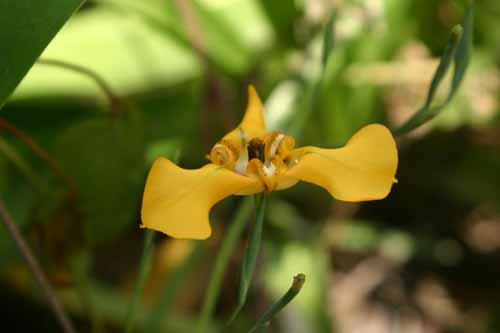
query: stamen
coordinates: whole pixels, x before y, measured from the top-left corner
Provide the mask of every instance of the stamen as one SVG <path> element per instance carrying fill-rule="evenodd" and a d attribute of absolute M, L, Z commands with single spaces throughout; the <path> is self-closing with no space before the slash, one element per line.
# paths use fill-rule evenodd
<path fill-rule="evenodd" d="M 263 165 L 264 174 L 267 176 L 274 176 L 276 172 L 277 169 L 276 166 L 272 163 L 271 162 L 269 166 Z"/>
<path fill-rule="evenodd" d="M 270 150 L 270 158 L 271 158 L 275 155 L 282 140 L 284 139 L 285 135 L 283 134 L 279 134 L 274 140 L 271 145 Z"/>
<path fill-rule="evenodd" d="M 234 170 L 238 173 L 243 174 L 241 175 L 246 175 L 246 171 L 249 159 L 248 157 L 248 153 L 247 149 L 246 149 L 241 150 L 241 151 L 237 161 L 236 162 Z"/>

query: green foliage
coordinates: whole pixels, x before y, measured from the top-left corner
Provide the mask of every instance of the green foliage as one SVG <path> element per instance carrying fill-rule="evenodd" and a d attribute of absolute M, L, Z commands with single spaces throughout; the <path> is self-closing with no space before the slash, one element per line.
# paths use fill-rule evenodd
<path fill-rule="evenodd" d="M 66 21 L 81 4 L 84 0 L 52 0 L 44 1 L 20 0 L 18 1 L 1 1 L 0 6 L 0 21 L 2 25 L 0 29 L 0 45 L 2 45 L 0 53 L 0 108 L 5 102 L 6 98 L 10 95 L 51 40 Z"/>
<path fill-rule="evenodd" d="M 207 0 L 190 1 L 206 59 L 193 47 L 192 30 L 175 1 L 153 0 L 94 0 L 77 13 L 44 51 L 42 57 L 75 63 L 97 73 L 121 98 L 134 100 L 138 110 L 113 118 L 99 88 L 85 76 L 43 65 L 34 65 L 2 110 L 2 117 L 27 133 L 51 155 L 77 187 L 76 213 L 68 203 L 66 188 L 41 159 L 14 136 L 0 131 L 0 195 L 46 267 L 52 281 L 62 283 L 64 304 L 86 332 L 92 327 L 92 313 L 85 312 L 86 302 L 90 299 L 105 329 L 121 330 L 131 302 L 131 284 L 139 273 L 143 230 L 139 229 L 141 196 L 148 168 L 157 156 L 171 156 L 182 147 L 181 167 L 199 168 L 215 139 L 236 124 L 246 105 L 245 86 L 255 84 L 275 129 L 297 136 L 297 145 L 340 146 L 361 126 L 378 121 L 403 134 L 426 124 L 399 143 L 398 181 L 386 200 L 360 204 L 333 202 L 327 192 L 304 183 L 270 195 L 265 224 L 248 224 L 253 245 L 245 252 L 246 241 L 241 238 L 253 209 L 250 197 L 238 204 L 228 199 L 212 211 L 213 237 L 208 241 L 195 244 L 160 236 L 145 239 L 148 250 L 143 261 L 152 266 L 148 279 L 141 278 L 145 303 L 136 302 L 132 311 L 135 330 L 143 332 L 218 332 L 239 300 L 241 310 L 230 329 L 246 331 L 274 300 L 280 300 L 292 274 L 303 271 L 309 279 L 300 294 L 276 315 L 273 309 L 258 324 L 271 320 L 272 332 L 284 332 L 291 326 L 304 332 L 331 332 L 335 322 L 355 321 L 359 311 L 338 312 L 339 301 L 359 295 L 363 288 L 343 289 L 367 280 L 372 287 L 356 309 L 383 311 L 383 318 L 397 318 L 400 312 L 410 322 L 414 312 L 443 331 L 466 330 L 470 322 L 478 325 L 477 332 L 494 331 L 498 324 L 498 248 L 495 242 L 500 212 L 498 67 L 498 47 L 500 2 L 493 0 L 475 1 L 473 13 L 469 0 L 424 0 L 337 1 L 335 8 L 320 5 L 329 1 Z M 0 105 L 5 100 L 80 1 L 35 1 L 19 0 L 0 3 Z M 0 224 L 0 308 L 11 309 L 17 326 L 44 310 L 29 310 L 25 305 L 40 303 L 32 294 L 33 287 L 19 271 L 15 247 Z M 89 276 L 81 292 L 66 267 L 46 248 L 47 244 L 65 255 L 76 246 L 88 260 L 84 269 Z M 422 301 L 438 298 L 448 312 L 457 314 L 450 323 Z M 392 269 L 385 273 L 383 265 L 365 266 L 374 259 L 389 262 Z M 451 28 L 460 24 L 464 29 L 446 45 Z M 265 228 L 261 260 L 256 260 L 261 229 Z M 89 241 L 91 248 L 78 247 L 81 236 Z M 398 129 L 403 119 L 414 114 L 411 122 Z M 15 302 L 3 297 L 11 289 Z M 51 238 L 63 233 L 63 243 Z M 183 248 L 194 248 L 194 254 L 186 254 Z M 439 294 L 419 294 L 439 289 Z M 460 311 L 471 306 L 478 311 Z"/>
<path fill-rule="evenodd" d="M 143 162 L 145 153 L 144 126 L 141 114 L 132 111 L 116 119 L 101 117 L 81 122 L 70 127 L 58 138 L 56 145 L 56 156 L 61 165 L 71 179 L 75 182 L 79 195 L 78 199 L 82 212 L 86 238 L 92 243 L 102 242 L 114 238 L 127 227 L 138 220 L 136 210 L 140 203 L 143 183 L 143 176 L 145 171 Z"/>
<path fill-rule="evenodd" d="M 432 79 L 424 106 L 414 114 L 415 115 L 400 127 L 393 132 L 397 135 L 402 135 L 418 127 L 437 116 L 451 101 L 458 89 L 462 80 L 470 60 L 472 44 L 473 14 L 473 6 L 469 4 L 464 20 L 464 27 L 454 26 L 450 40 L 444 52 L 438 67 Z M 440 84 L 452 63 L 454 64 L 454 70 L 451 85 L 445 101 L 437 106 L 432 106 L 433 100 Z"/>

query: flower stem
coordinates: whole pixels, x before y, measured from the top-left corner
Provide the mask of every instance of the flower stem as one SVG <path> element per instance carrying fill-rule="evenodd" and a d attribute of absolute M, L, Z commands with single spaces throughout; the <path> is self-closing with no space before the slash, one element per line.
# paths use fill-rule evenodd
<path fill-rule="evenodd" d="M 260 194 L 255 196 L 255 202 L 256 206 L 255 215 L 255 224 L 252 229 L 243 260 L 242 268 L 241 272 L 240 283 L 237 308 L 233 312 L 225 327 L 228 327 L 234 320 L 242 309 L 246 302 L 248 292 L 255 267 L 258 255 L 260 251 L 263 225 L 267 197 L 265 193 Z"/>
<path fill-rule="evenodd" d="M 139 275 L 135 285 L 131 302 L 130 302 L 126 313 L 125 324 L 125 332 L 132 332 L 134 327 L 136 310 L 142 294 L 146 280 L 148 276 L 151 269 L 154 249 L 153 239 L 154 237 L 155 231 L 150 229 L 146 229 L 144 237 L 144 246 L 142 254 L 141 259 L 139 270 Z"/>
<path fill-rule="evenodd" d="M 289 303 L 291 302 L 300 291 L 302 287 L 305 282 L 305 275 L 301 273 L 296 275 L 293 279 L 292 285 L 286 293 L 276 302 L 269 307 L 266 311 L 258 320 L 250 330 L 249 333 L 256 332 L 266 327 L 267 323 L 280 311 Z"/>
<path fill-rule="evenodd" d="M 101 314 L 97 311 L 95 298 L 93 294 L 92 285 L 90 274 L 91 258 L 90 251 L 87 247 L 86 252 L 73 256 L 70 260 L 70 268 L 76 283 L 76 290 L 80 297 L 83 309 L 90 321 L 90 332 L 95 333 L 100 333 L 104 332 L 103 323 L 101 319 Z"/>
<path fill-rule="evenodd" d="M 56 296 L 54 291 L 51 286 L 41 267 L 28 244 L 20 232 L 10 213 L 2 200 L 0 198 L 0 216 L 12 238 L 15 242 L 25 260 L 40 286 L 44 292 L 50 306 L 61 327 L 65 333 L 72 333 L 76 332 L 73 325 Z"/>
<path fill-rule="evenodd" d="M 208 325 L 209 326 L 219 294 L 224 273 L 229 262 L 229 260 L 237 245 L 237 242 L 243 232 L 245 224 L 251 212 L 252 207 L 250 198 L 245 198 L 241 204 L 235 217 L 231 224 L 217 256 L 210 278 L 201 312 L 198 320 L 196 332 L 199 333 L 205 333 Z"/>

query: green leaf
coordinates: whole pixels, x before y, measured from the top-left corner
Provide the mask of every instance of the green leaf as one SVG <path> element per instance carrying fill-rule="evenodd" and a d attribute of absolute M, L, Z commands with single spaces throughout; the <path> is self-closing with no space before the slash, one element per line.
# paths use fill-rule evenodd
<path fill-rule="evenodd" d="M 0 1 L 0 43 L 2 47 L 0 51 L 0 109 L 8 97 L 16 87 L 48 44 L 63 25 L 81 4 L 83 0 L 18 0 L 14 1 Z"/>
<path fill-rule="evenodd" d="M 295 20 L 303 15 L 300 10 L 297 2 L 286 0 L 275 0 L 271 1 L 267 0 L 259 0 L 258 3 L 262 8 L 263 12 L 267 17 L 273 29 L 276 36 L 275 38 L 277 43 L 287 47 L 292 47 L 297 44 L 293 33 L 294 29 Z"/>
<path fill-rule="evenodd" d="M 270 306 L 265 312 L 257 321 L 253 327 L 251 328 L 249 332 L 256 332 L 265 331 L 265 328 L 268 322 L 274 318 L 283 308 L 295 298 L 300 291 L 302 287 L 305 282 L 305 275 L 301 273 L 294 276 L 292 285 L 286 293 L 277 301 Z"/>
<path fill-rule="evenodd" d="M 105 118 L 91 119 L 77 124 L 70 128 L 59 137 L 56 149 L 56 154 L 62 167 L 75 183 L 79 194 L 78 200 L 82 211 L 85 231 L 87 239 L 92 243 L 104 241 L 112 238 L 130 224 L 137 221 L 143 182 L 143 175 L 145 170 L 144 159 L 144 129 L 142 119 L 137 112 L 130 112 L 117 119 Z"/>
<path fill-rule="evenodd" d="M 146 229 L 144 233 L 144 245 L 140 264 L 138 277 L 134 287 L 132 298 L 128 306 L 124 322 L 125 332 L 128 333 L 133 331 L 138 304 L 140 300 L 147 279 L 151 270 L 153 263 L 154 243 L 153 243 L 155 231 L 151 229 Z"/>
<path fill-rule="evenodd" d="M 212 324 L 211 321 L 219 295 L 223 280 L 224 274 L 230 261 L 231 255 L 235 250 L 237 246 L 239 238 L 243 232 L 247 221 L 251 213 L 251 202 L 250 198 L 243 199 L 231 224 L 230 225 L 216 259 L 210 277 L 204 301 L 197 324 L 196 331 L 198 333 L 202 333 L 206 331 L 208 327 Z"/>
<path fill-rule="evenodd" d="M 468 7 L 464 18 L 463 29 L 460 25 L 453 28 L 451 37 L 449 42 L 445 49 L 440 62 L 431 82 L 424 106 L 420 109 L 405 123 L 393 132 L 397 136 L 402 135 L 422 125 L 436 116 L 448 105 L 456 93 L 464 76 L 470 60 L 473 45 L 472 38 L 474 20 L 473 7 L 472 1 Z M 436 92 L 440 84 L 452 63 L 454 68 L 450 89 L 444 102 L 437 106 L 431 107 Z"/>
<path fill-rule="evenodd" d="M 264 193 L 255 196 L 255 223 L 252 227 L 250 236 L 243 259 L 241 274 L 237 307 L 236 307 L 226 325 L 229 326 L 239 314 L 246 302 L 248 292 L 253 275 L 258 255 L 260 251 L 262 235 L 263 224 L 267 198 L 266 194 Z"/>
<path fill-rule="evenodd" d="M 329 58 L 333 50 L 334 46 L 335 24 L 336 18 L 336 13 L 332 12 L 329 17 L 328 21 L 326 25 L 323 40 L 322 65 L 324 71 L 328 63 Z"/>

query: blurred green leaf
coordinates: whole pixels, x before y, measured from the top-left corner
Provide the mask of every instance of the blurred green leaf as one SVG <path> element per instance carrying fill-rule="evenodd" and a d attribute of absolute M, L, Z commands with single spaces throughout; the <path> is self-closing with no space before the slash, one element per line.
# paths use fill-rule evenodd
<path fill-rule="evenodd" d="M 251 215 L 252 205 L 251 198 L 249 197 L 242 200 L 222 244 L 218 254 L 213 268 L 211 272 L 204 300 L 198 321 L 197 322 L 196 332 L 201 333 L 205 332 L 212 323 L 211 321 L 219 295 L 223 280 L 224 274 L 227 268 L 231 256 L 237 246 L 239 238 L 243 231 L 249 216 Z"/>
<path fill-rule="evenodd" d="M 147 279 L 151 271 L 153 263 L 154 245 L 153 240 L 154 242 L 155 231 L 151 229 L 144 229 L 144 243 L 143 250 L 139 267 L 139 272 L 134 288 L 131 299 L 128 306 L 126 315 L 124 317 L 124 322 L 125 332 L 128 333 L 133 331 L 135 324 L 135 319 L 137 310 L 144 288 Z"/>
<path fill-rule="evenodd" d="M 298 2 L 286 0 L 275 0 L 271 1 L 267 0 L 259 0 L 259 3 L 270 22 L 274 30 L 276 37 L 276 41 L 281 44 L 285 44 L 285 46 L 292 46 L 295 44 L 294 31 L 294 26 L 295 20 L 299 15 L 300 12 L 297 3 Z"/>
<path fill-rule="evenodd" d="M 204 241 L 199 241 L 194 244 L 188 257 L 181 263 L 175 269 L 164 282 L 158 301 L 152 308 L 145 320 L 144 331 L 153 333 L 154 332 L 161 332 L 160 325 L 166 316 L 170 315 L 176 312 L 172 307 L 175 306 L 174 299 L 186 286 L 186 284 L 189 280 L 189 276 L 197 265 L 199 265 L 202 258 L 202 254 L 206 251 L 206 245 Z"/>
<path fill-rule="evenodd" d="M 62 167 L 75 182 L 79 195 L 79 200 L 83 215 L 84 226 L 87 239 L 93 243 L 111 239 L 138 218 L 138 214 L 143 181 L 145 145 L 144 140 L 144 126 L 141 116 L 136 112 L 130 112 L 117 119 L 103 118 L 87 120 L 71 127 L 58 138 L 56 153 Z"/>
<path fill-rule="evenodd" d="M 335 24 L 336 16 L 335 12 L 332 12 L 329 17 L 328 21 L 325 27 L 325 30 L 323 38 L 323 45 L 322 62 L 323 70 L 325 70 L 334 47 L 335 28 Z"/>
<path fill-rule="evenodd" d="M 0 108 L 4 104 L 6 99 L 12 92 L 22 79 L 50 41 L 78 7 L 82 4 L 82 0 L 18 0 L 14 1 L 0 1 L 0 43 L 2 47 L 0 51 Z"/>
<path fill-rule="evenodd" d="M 119 96 L 166 86 L 192 79 L 200 74 L 200 67 L 194 55 L 169 34 L 160 34 L 144 22 L 108 6 L 100 5 L 81 12 L 77 15 L 65 26 L 42 54 L 44 58 L 56 59 L 81 66 L 99 74 Z M 24 99 L 32 97 L 53 96 L 104 97 L 98 87 L 89 79 L 76 73 L 49 66 L 34 65 L 13 95 L 13 99 Z"/>

